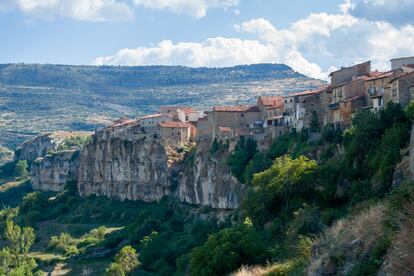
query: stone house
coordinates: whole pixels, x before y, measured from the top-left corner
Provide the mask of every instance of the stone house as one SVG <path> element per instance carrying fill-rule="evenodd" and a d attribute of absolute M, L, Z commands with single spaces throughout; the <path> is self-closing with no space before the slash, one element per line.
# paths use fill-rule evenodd
<path fill-rule="evenodd" d="M 189 107 L 183 106 L 161 106 L 159 109 L 159 114 L 167 114 L 172 115 L 174 119 L 178 119 L 178 109 L 185 109 Z"/>
<path fill-rule="evenodd" d="M 186 143 L 190 142 L 191 138 L 191 129 L 192 125 L 188 123 L 185 123 L 173 121 L 168 121 L 170 122 L 163 122 L 159 123 L 160 133 L 160 138 L 172 143 Z"/>
<path fill-rule="evenodd" d="M 361 63 L 353 66 L 347 67 L 343 67 L 339 70 L 332 72 L 329 76 L 331 79 L 331 85 L 334 87 L 338 86 L 344 83 L 346 83 L 354 79 L 355 77 L 364 76 L 368 75 L 371 70 L 371 62 L 369 61 L 367 62 Z"/>
<path fill-rule="evenodd" d="M 212 140 L 213 130 L 213 120 L 212 111 L 207 111 L 203 117 L 198 119 L 197 126 L 197 141 L 203 139 Z"/>
<path fill-rule="evenodd" d="M 234 138 L 235 133 L 232 128 L 226 127 L 218 127 L 217 132 L 217 133 L 216 137 L 217 141 L 222 142 L 226 142 Z"/>
<path fill-rule="evenodd" d="M 358 77 L 355 77 L 350 81 L 333 86 L 332 89 L 331 101 L 329 105 L 330 114 L 331 122 L 336 126 L 348 126 L 351 121 L 351 117 L 352 113 L 356 112 L 358 108 L 362 108 L 361 104 L 366 104 L 365 94 L 364 87 L 364 81 L 366 78 L 366 76 L 362 76 Z"/>
<path fill-rule="evenodd" d="M 213 111 L 208 114 L 208 119 L 212 124 L 212 129 L 213 133 L 212 137 L 216 137 L 218 127 L 241 128 L 253 128 L 261 124 L 261 114 L 259 108 L 255 105 L 251 106 L 245 105 L 247 106 L 219 106 L 213 107 Z"/>
<path fill-rule="evenodd" d="M 177 110 L 177 114 L 178 120 L 182 122 L 187 123 L 189 122 L 194 123 L 198 122 L 199 118 L 201 118 L 203 117 L 203 113 L 195 110 L 191 108 L 180 108 L 178 109 Z"/>
<path fill-rule="evenodd" d="M 159 123 L 169 122 L 173 121 L 173 115 L 169 114 L 153 114 L 155 115 L 150 115 L 142 117 L 139 120 L 141 127 L 142 131 L 149 134 L 157 134 L 159 130 Z"/>
<path fill-rule="evenodd" d="M 389 81 L 389 85 L 385 88 L 384 95 L 384 100 L 385 104 L 391 101 L 395 103 L 399 103 L 403 107 L 409 104 L 409 103 L 414 97 L 414 72 L 409 73 L 405 73 L 394 78 Z"/>
<path fill-rule="evenodd" d="M 284 122 L 286 126 L 290 129 L 296 129 L 296 131 L 300 131 L 304 128 L 309 128 L 311 124 L 313 113 L 315 113 L 318 120 L 319 126 L 322 126 L 326 120 L 327 108 L 329 102 L 327 93 L 328 87 L 322 87 L 320 89 L 291 94 L 285 97 L 285 103 Z"/>
<path fill-rule="evenodd" d="M 272 118 L 275 118 L 283 115 L 284 109 L 284 100 L 282 96 L 260 96 L 258 99 L 257 103 L 257 107 L 259 108 L 261 115 L 262 126 L 265 127 L 272 126 L 273 124 Z"/>
<path fill-rule="evenodd" d="M 391 59 L 391 68 L 392 70 L 396 70 L 401 68 L 405 65 L 410 65 L 414 64 L 414 56 L 410 57 L 406 57 Z"/>
<path fill-rule="evenodd" d="M 373 111 L 377 111 L 384 107 L 384 97 L 385 89 L 389 84 L 390 80 L 399 74 L 400 70 L 393 70 L 386 72 L 371 72 L 369 76 L 364 79 L 364 91 L 367 98 L 367 107 Z"/>

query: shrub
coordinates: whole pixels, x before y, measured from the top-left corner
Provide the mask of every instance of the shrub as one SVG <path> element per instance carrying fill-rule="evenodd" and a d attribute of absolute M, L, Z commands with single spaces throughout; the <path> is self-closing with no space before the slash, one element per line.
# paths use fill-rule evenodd
<path fill-rule="evenodd" d="M 16 172 L 17 176 L 18 176 L 23 179 L 27 178 L 29 174 L 28 169 L 28 164 L 26 160 L 22 160 L 18 161 L 15 167 Z"/>
<path fill-rule="evenodd" d="M 124 246 L 120 251 L 115 257 L 115 261 L 108 268 L 106 272 L 107 275 L 123 275 L 127 274 L 131 272 L 139 266 L 140 264 L 139 259 L 138 261 L 139 256 L 136 252 L 136 250 L 130 246 Z"/>
<path fill-rule="evenodd" d="M 260 239 L 256 231 L 251 223 L 247 222 L 246 223 L 225 229 L 215 234 L 210 235 L 206 243 L 192 251 L 190 259 L 190 269 L 192 275 L 225 275 L 234 271 L 244 264 L 246 265 L 259 264 L 264 262 L 266 258 L 265 252 L 266 252 L 264 244 Z"/>
<path fill-rule="evenodd" d="M 251 138 L 246 139 L 242 136 L 241 136 L 237 145 L 234 151 L 227 159 L 227 164 L 230 168 L 232 173 L 240 182 L 244 182 L 244 174 L 246 166 L 248 165 L 250 161 L 257 152 L 257 145 L 256 141 Z"/>
<path fill-rule="evenodd" d="M 290 156 L 285 156 L 277 158 L 271 168 L 255 175 L 253 179 L 253 189 L 246 198 L 245 205 L 248 215 L 252 217 L 256 222 L 263 223 L 267 220 L 277 215 L 280 210 L 285 209 L 288 213 L 294 206 L 296 202 L 305 200 L 307 198 L 311 197 L 313 188 L 312 185 L 312 177 L 317 166 L 316 162 L 303 156 L 293 160 Z"/>

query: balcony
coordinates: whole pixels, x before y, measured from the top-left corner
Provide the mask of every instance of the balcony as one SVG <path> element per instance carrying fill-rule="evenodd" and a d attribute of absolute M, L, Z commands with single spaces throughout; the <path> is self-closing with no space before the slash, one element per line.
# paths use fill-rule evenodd
<path fill-rule="evenodd" d="M 339 102 L 333 102 L 335 103 L 330 103 L 329 106 L 330 109 L 333 110 L 340 108 L 339 107 Z"/>

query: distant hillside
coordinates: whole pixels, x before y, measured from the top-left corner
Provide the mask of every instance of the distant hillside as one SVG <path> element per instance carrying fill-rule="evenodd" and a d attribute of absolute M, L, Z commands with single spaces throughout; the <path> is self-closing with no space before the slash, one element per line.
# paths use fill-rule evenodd
<path fill-rule="evenodd" d="M 296 72 L 286 65 L 273 64 L 244 65 L 225 68 L 194 68 L 179 66 L 140 66 L 136 67 L 52 65 L 28 64 L 2 64 L 0 68 L 0 144 L 12 148 L 26 139 L 42 131 L 59 130 L 90 130 L 111 120 L 123 116 L 135 116 L 154 112 L 162 105 L 192 105 L 202 109 L 207 109 L 214 105 L 253 103 L 259 95 L 270 94 L 281 94 L 318 87 L 323 83 Z"/>

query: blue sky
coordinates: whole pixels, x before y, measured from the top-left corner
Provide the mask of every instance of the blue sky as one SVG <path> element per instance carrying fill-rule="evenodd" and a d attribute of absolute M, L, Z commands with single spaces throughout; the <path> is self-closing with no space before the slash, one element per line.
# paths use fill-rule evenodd
<path fill-rule="evenodd" d="M 38 63 L 138 65 L 157 64 L 199 66 L 225 66 L 265 62 L 275 62 L 286 63 L 298 71 L 314 77 L 325 78 L 329 72 L 340 66 L 371 59 L 376 69 L 387 70 L 389 57 L 414 55 L 414 0 L 200 0 L 0 0 L 0 33 L 3 38 L 0 44 L 0 63 L 17 62 Z"/>

